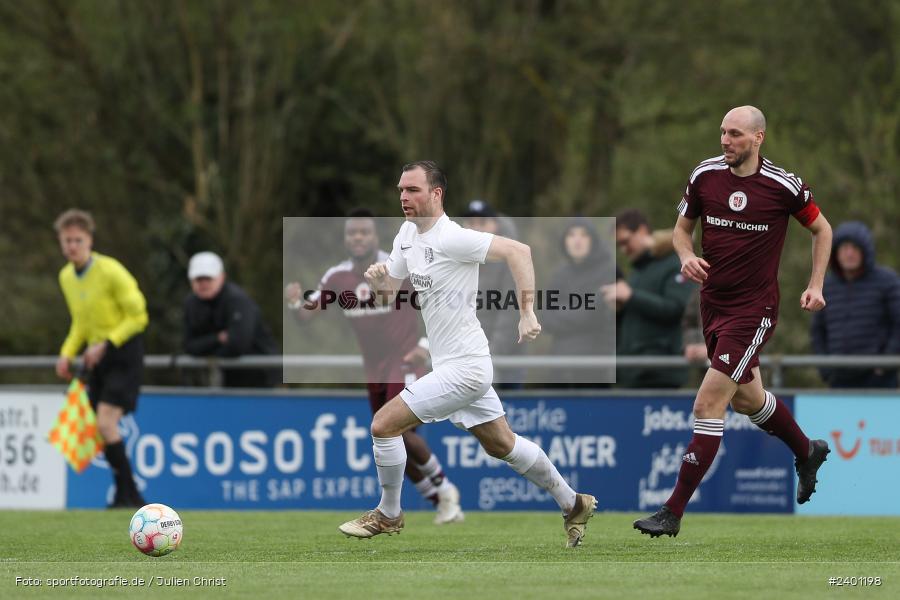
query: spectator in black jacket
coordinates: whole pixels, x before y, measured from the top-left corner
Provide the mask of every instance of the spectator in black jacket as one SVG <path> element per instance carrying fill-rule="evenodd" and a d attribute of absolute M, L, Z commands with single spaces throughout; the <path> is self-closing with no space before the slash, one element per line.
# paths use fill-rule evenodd
<path fill-rule="evenodd" d="M 823 291 L 827 304 L 823 310 L 814 314 L 812 324 L 812 345 L 816 354 L 854 355 L 900 354 L 900 277 L 890 269 L 876 265 L 874 242 L 871 232 L 862 222 L 844 222 L 835 229 L 830 267 L 831 271 L 825 279 Z M 875 369 L 821 368 L 820 372 L 823 378 L 831 387 L 848 388 L 895 388 L 898 384 L 897 369 Z"/>
<path fill-rule="evenodd" d="M 188 274 L 192 290 L 184 302 L 184 351 L 196 356 L 237 357 L 243 355 L 275 355 L 280 353 L 278 346 L 267 326 L 263 323 L 260 309 L 244 290 L 232 282 L 227 281 L 223 263 L 219 256 L 211 252 L 200 252 L 190 259 Z M 280 370 L 271 369 L 225 369 L 224 374 L 224 384 L 228 387 L 269 387 L 278 383 Z"/>
<path fill-rule="evenodd" d="M 582 356 L 590 355 L 615 356 L 615 316 L 612 311 L 603 301 L 600 291 L 601 286 L 614 283 L 616 278 L 616 271 L 611 254 L 603 247 L 597 231 L 590 219 L 578 217 L 569 221 L 562 237 L 562 247 L 565 259 L 552 274 L 548 291 L 559 292 L 560 304 L 567 310 L 542 310 L 541 317 L 543 331 L 552 335 L 552 354 Z M 609 387 L 608 383 L 614 380 L 614 369 L 564 369 L 556 371 L 557 381 L 564 387 Z M 570 298 L 580 298 L 591 307 L 570 305 Z"/>

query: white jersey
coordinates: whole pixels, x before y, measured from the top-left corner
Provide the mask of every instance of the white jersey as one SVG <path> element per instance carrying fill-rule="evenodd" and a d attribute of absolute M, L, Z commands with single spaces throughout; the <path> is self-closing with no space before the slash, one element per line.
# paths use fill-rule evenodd
<path fill-rule="evenodd" d="M 409 278 L 418 295 L 418 303 L 421 308 L 428 338 L 432 362 L 436 366 L 448 360 L 473 356 L 490 356 L 488 341 L 476 316 L 479 264 L 484 263 L 494 235 L 463 228 L 443 214 L 426 233 L 420 235 L 415 224 L 411 222 L 404 222 L 394 240 L 392 252 L 386 263 L 389 275 L 397 279 Z"/>

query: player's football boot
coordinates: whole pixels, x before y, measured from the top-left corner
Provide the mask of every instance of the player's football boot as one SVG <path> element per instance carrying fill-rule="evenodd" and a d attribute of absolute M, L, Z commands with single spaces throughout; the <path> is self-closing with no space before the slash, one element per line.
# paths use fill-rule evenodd
<path fill-rule="evenodd" d="M 810 441 L 809 454 L 807 460 L 802 463 L 795 459 L 795 468 L 798 476 L 797 493 L 797 500 L 798 504 L 802 504 L 808 501 L 813 493 L 816 491 L 817 476 L 817 471 L 826 460 L 830 450 L 826 441 L 820 439 Z"/>
<path fill-rule="evenodd" d="M 564 515 L 564 527 L 567 537 L 566 547 L 573 548 L 581 545 L 585 532 L 585 528 L 588 520 L 594 513 L 597 503 L 597 499 L 590 494 L 576 494 L 575 502 L 571 511 L 566 515 Z"/>
<path fill-rule="evenodd" d="M 358 518 L 342 524 L 339 528 L 341 532 L 350 537 L 365 538 L 370 538 L 376 535 L 385 533 L 389 535 L 400 532 L 404 526 L 404 516 L 402 512 L 395 518 L 389 518 L 376 508 L 365 513 Z"/>
<path fill-rule="evenodd" d="M 681 518 L 676 516 L 665 504 L 661 509 L 654 514 L 648 517 L 634 521 L 633 528 L 640 530 L 642 534 L 649 534 L 651 538 L 660 536 L 665 534 L 671 537 L 677 536 L 680 530 L 680 524 Z"/>
<path fill-rule="evenodd" d="M 457 487 L 448 481 L 445 481 L 438 490 L 438 496 L 437 513 L 434 519 L 434 524 L 439 525 L 456 522 L 463 522 L 465 517 L 460 505 L 460 495 Z"/>

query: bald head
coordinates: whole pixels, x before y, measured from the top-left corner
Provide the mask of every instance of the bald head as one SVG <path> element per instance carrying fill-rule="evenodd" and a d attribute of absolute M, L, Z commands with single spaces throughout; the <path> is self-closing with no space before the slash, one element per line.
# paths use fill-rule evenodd
<path fill-rule="evenodd" d="M 724 121 L 730 121 L 742 129 L 751 133 L 760 132 L 765 132 L 766 128 L 766 120 L 764 115 L 761 110 L 753 106 L 747 105 L 731 109 L 726 115 Z"/>
<path fill-rule="evenodd" d="M 720 140 L 725 162 L 737 176 L 745 176 L 754 173 L 759 165 L 758 158 L 760 147 L 764 141 L 766 124 L 764 115 L 760 110 L 752 106 L 741 106 L 732 109 L 724 116 L 720 130 L 721 136 Z"/>

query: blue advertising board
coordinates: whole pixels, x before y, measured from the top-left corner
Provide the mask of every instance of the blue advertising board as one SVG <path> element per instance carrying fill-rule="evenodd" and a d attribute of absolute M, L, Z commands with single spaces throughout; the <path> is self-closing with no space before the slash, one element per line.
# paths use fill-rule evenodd
<path fill-rule="evenodd" d="M 122 420 L 123 433 L 137 483 L 148 502 L 156 501 L 184 508 L 251 509 L 322 508 L 345 509 L 376 505 L 381 494 L 372 458 L 369 404 L 361 397 L 335 397 L 239 396 L 143 394 L 136 412 Z M 100 456 L 81 476 L 70 475 L 67 496 L 68 507 L 97 507 L 111 500 L 111 477 L 104 459 Z"/>
<path fill-rule="evenodd" d="M 863 395 L 844 394 L 830 395 L 803 394 L 796 397 L 797 418 L 811 438 L 827 439 L 832 451 L 818 473 L 817 490 L 811 502 L 798 506 L 797 512 L 801 514 L 832 515 L 900 515 L 900 422 L 900 398 L 896 392 L 880 394 L 870 393 Z"/>
<path fill-rule="evenodd" d="M 372 458 L 368 428 L 371 416 L 364 396 L 240 396 L 144 394 L 137 412 L 123 420 L 123 431 L 138 483 L 148 501 L 164 502 L 180 508 L 251 509 L 366 509 L 378 503 L 380 491 Z M 669 497 L 692 429 L 692 397 L 681 395 L 644 397 L 507 395 L 504 402 L 512 430 L 539 443 L 575 489 L 597 495 L 602 510 L 653 511 Z M 690 505 L 690 511 L 791 512 L 793 508 L 793 474 L 791 454 L 781 442 L 759 431 L 746 417 L 729 413 L 721 450 Z M 556 510 L 553 498 L 483 451 L 473 436 L 445 422 L 419 428 L 461 494 L 464 510 Z M 111 499 L 111 476 L 101 456 L 81 476 L 68 475 L 67 507 L 102 507 Z M 406 509 L 424 509 L 428 505 L 409 484 L 404 486 L 403 504 Z"/>

